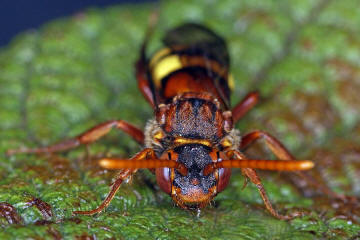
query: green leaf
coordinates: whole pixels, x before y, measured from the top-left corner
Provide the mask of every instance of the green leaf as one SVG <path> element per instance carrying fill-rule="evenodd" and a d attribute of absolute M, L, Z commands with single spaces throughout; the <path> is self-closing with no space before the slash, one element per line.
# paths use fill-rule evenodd
<path fill-rule="evenodd" d="M 305 239 L 323 238 L 340 239 L 359 237 L 360 155 L 360 94 L 360 9 L 356 0 L 334 1 L 238 1 L 187 0 L 183 1 L 165 1 L 157 5 L 140 4 L 115 6 L 105 9 L 90 9 L 69 18 L 60 19 L 45 25 L 40 29 L 21 34 L 0 52 L 0 202 L 11 204 L 22 221 L 18 224 L 10 224 L 5 217 L 4 204 L 0 206 L 0 238 L 64 238 L 68 239 L 84 237 L 131 239 Z M 94 216 L 71 216 L 74 210 L 89 210 L 98 206 L 108 193 L 110 183 L 117 173 L 101 170 L 95 162 L 101 154 L 129 157 L 142 148 L 123 133 L 114 132 L 91 146 L 89 159 L 83 147 L 66 153 L 49 156 L 19 155 L 8 157 L 4 154 L 7 149 L 28 146 L 32 147 L 49 144 L 76 135 L 101 122 L 112 119 L 123 119 L 143 127 L 152 116 L 152 111 L 139 92 L 134 74 L 134 62 L 138 58 L 140 46 L 146 32 L 149 16 L 158 6 L 160 14 L 149 52 L 156 50 L 161 36 L 168 29 L 188 21 L 200 22 L 213 29 L 227 40 L 232 62 L 232 70 L 236 83 L 232 98 L 233 105 L 249 92 L 257 88 L 263 97 L 261 103 L 236 126 L 243 133 L 256 129 L 266 130 L 279 139 L 300 159 L 313 159 L 318 167 L 310 172 L 316 181 L 323 182 L 339 193 L 358 197 L 346 203 L 330 200 L 310 186 L 301 189 L 299 180 L 284 174 L 260 172 L 265 187 L 274 206 L 283 215 L 303 210 L 306 216 L 287 222 L 274 219 L 265 209 L 256 188 L 251 184 L 242 191 L 244 178 L 235 170 L 228 188 L 216 197 L 215 203 L 203 210 L 200 217 L 174 206 L 171 198 L 160 191 L 152 174 L 140 171 L 130 184 L 123 185 L 105 212 Z M 245 153 L 252 157 L 272 158 L 261 142 Z M 51 206 L 52 216 L 47 218 L 35 205 L 28 204 L 35 199 Z"/>

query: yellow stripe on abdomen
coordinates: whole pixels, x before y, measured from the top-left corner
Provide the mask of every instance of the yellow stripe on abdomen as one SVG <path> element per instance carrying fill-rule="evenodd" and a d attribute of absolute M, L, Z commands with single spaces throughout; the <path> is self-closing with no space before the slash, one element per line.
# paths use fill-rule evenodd
<path fill-rule="evenodd" d="M 160 88 L 161 84 L 161 80 L 168 75 L 182 68 L 183 68 L 180 58 L 178 55 L 170 55 L 166 57 L 165 57 L 158 62 L 154 67 L 152 71 L 152 78 L 153 76 L 154 83 L 157 88 Z"/>
<path fill-rule="evenodd" d="M 165 48 L 157 52 L 151 60 L 149 64 L 154 84 L 156 88 L 160 88 L 162 79 L 174 72 L 183 68 L 188 67 L 201 67 L 209 69 L 227 81 L 230 89 L 234 89 L 234 81 L 232 75 L 228 73 L 228 69 L 220 64 L 216 61 L 210 59 L 206 59 L 202 56 L 189 56 L 185 55 L 171 54 L 171 49 Z"/>

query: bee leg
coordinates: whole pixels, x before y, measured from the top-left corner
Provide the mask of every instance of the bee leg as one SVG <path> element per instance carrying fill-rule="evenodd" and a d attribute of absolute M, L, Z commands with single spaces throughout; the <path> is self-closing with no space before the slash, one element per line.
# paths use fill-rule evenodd
<path fill-rule="evenodd" d="M 130 177 L 132 174 L 136 172 L 136 169 L 123 169 L 125 170 L 121 171 L 114 183 L 113 183 L 110 191 L 108 195 L 102 203 L 96 208 L 92 210 L 86 211 L 73 211 L 73 214 L 86 215 L 92 215 L 98 213 L 99 213 L 110 204 L 111 201 L 114 197 L 116 193 L 120 187 L 123 181 Z"/>
<path fill-rule="evenodd" d="M 256 141 L 260 139 L 264 139 L 267 146 L 276 157 L 280 160 L 295 160 L 294 156 L 289 152 L 281 142 L 274 137 L 267 133 L 263 131 L 257 130 L 243 136 L 241 141 L 240 148 L 241 152 L 244 150 Z M 310 185 L 315 187 L 325 194 L 334 198 L 343 199 L 347 198 L 344 195 L 338 194 L 334 192 L 327 186 L 319 182 L 314 179 L 307 173 L 298 171 L 294 171 L 294 173 L 306 181 Z M 294 184 L 297 185 L 299 184 Z"/>
<path fill-rule="evenodd" d="M 116 179 L 112 185 L 111 189 L 108 195 L 98 207 L 92 210 L 86 211 L 74 211 L 73 214 L 88 215 L 92 215 L 98 213 L 99 213 L 108 206 L 114 197 L 116 193 L 120 187 L 123 181 L 124 181 L 129 178 L 135 173 L 136 173 L 137 169 L 124 169 L 122 170 L 121 170 Z M 142 160 L 152 158 L 155 156 L 155 152 L 152 149 L 146 148 L 139 153 L 134 156 L 130 161 Z"/>
<path fill-rule="evenodd" d="M 74 138 L 62 141 L 53 145 L 43 147 L 35 148 L 27 148 L 11 149 L 6 152 L 7 155 L 11 155 L 21 153 L 49 153 L 65 151 L 71 149 L 75 148 L 83 144 L 89 144 L 99 139 L 105 135 L 113 128 L 119 129 L 123 131 L 129 135 L 140 144 L 144 144 L 144 135 L 142 131 L 136 127 L 122 120 L 112 120 L 98 125 L 90 129 Z"/>
<path fill-rule="evenodd" d="M 145 98 L 152 107 L 155 108 L 157 104 L 156 101 L 154 94 L 154 90 L 149 79 L 148 78 L 148 61 L 146 57 L 146 53 L 147 43 L 151 36 L 154 30 L 154 28 L 158 21 L 159 13 L 158 11 L 153 11 L 149 18 L 149 20 L 148 24 L 149 24 L 145 38 L 142 44 L 140 52 L 140 56 L 136 63 L 135 64 L 136 76 L 139 88 Z"/>
<path fill-rule="evenodd" d="M 143 95 L 149 104 L 153 107 L 155 107 L 153 92 L 149 81 L 147 75 L 146 63 L 145 59 L 141 58 L 136 62 L 135 66 L 136 70 L 136 76 L 138 84 L 138 86 Z"/>
<path fill-rule="evenodd" d="M 252 92 L 250 93 L 244 97 L 244 99 L 240 102 L 231 110 L 232 112 L 233 120 L 235 124 L 239 119 L 240 119 L 256 105 L 259 99 L 259 95 L 258 92 Z"/>
<path fill-rule="evenodd" d="M 279 219 L 284 220 L 289 220 L 297 216 L 301 216 L 302 214 L 301 212 L 297 212 L 291 215 L 280 215 L 273 207 L 267 195 L 264 187 L 262 184 L 260 179 L 254 169 L 248 168 L 244 168 L 243 167 L 242 172 L 245 176 L 245 177 L 249 178 L 251 182 L 255 184 L 265 205 L 266 209 L 270 212 L 270 214 Z"/>

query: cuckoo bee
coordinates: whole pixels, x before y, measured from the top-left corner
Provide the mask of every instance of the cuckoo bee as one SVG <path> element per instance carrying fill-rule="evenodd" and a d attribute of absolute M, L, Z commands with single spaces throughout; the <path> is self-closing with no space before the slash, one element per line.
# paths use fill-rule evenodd
<path fill-rule="evenodd" d="M 7 154 L 24 153 L 47 153 L 63 151 L 85 144 L 89 144 L 101 138 L 114 128 L 124 131 L 145 148 L 130 159 L 108 158 L 102 159 L 98 162 L 103 168 L 121 170 L 114 182 L 108 195 L 99 207 L 89 211 L 77 211 L 73 213 L 90 215 L 101 212 L 110 203 L 123 181 L 129 178 L 139 169 L 150 169 L 156 176 L 157 183 L 164 192 L 170 195 L 176 204 L 183 209 L 202 209 L 219 193 L 225 189 L 229 182 L 232 168 L 240 168 L 245 178 L 256 185 L 267 209 L 274 217 L 287 220 L 291 217 L 281 215 L 272 207 L 260 179 L 254 169 L 285 171 L 307 170 L 314 166 L 313 162 L 305 160 L 297 161 L 278 140 L 266 132 L 257 130 L 241 136 L 238 130 L 234 129 L 234 124 L 246 114 L 258 101 L 259 97 L 257 92 L 250 93 L 234 107 L 230 108 L 230 93 L 234 86 L 233 78 L 229 72 L 230 60 L 225 41 L 213 31 L 199 24 L 187 23 L 168 31 L 163 38 L 164 47 L 148 58 L 146 55 L 147 37 L 141 48 L 139 59 L 136 63 L 136 76 L 139 88 L 147 101 L 154 110 L 154 118 L 148 121 L 144 131 L 123 120 L 113 120 L 98 125 L 71 139 L 46 147 L 9 150 Z M 267 146 L 279 160 L 250 159 L 244 155 L 242 151 L 259 139 L 264 139 Z"/>

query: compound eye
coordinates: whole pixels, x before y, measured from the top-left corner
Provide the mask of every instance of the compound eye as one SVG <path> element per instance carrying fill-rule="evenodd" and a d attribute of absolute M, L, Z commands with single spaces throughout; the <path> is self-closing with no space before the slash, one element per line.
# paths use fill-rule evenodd
<path fill-rule="evenodd" d="M 155 170 L 156 178 L 157 182 L 161 189 L 166 193 L 170 194 L 171 192 L 171 179 L 170 174 L 171 176 L 170 168 L 158 168 Z"/>
<path fill-rule="evenodd" d="M 231 173 L 231 169 L 229 168 L 220 168 L 218 169 L 218 173 L 219 179 L 218 177 L 217 191 L 218 193 L 224 190 L 228 184 L 230 179 Z"/>

